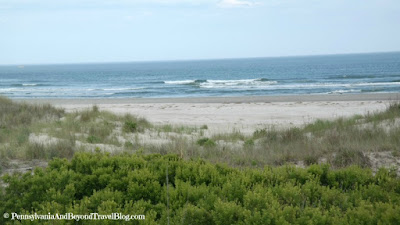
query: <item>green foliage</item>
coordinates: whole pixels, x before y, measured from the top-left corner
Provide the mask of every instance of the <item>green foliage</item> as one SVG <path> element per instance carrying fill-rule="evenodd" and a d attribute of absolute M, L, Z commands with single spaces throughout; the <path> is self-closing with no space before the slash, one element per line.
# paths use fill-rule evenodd
<path fill-rule="evenodd" d="M 132 142 L 128 141 L 127 140 L 124 144 L 124 147 L 128 149 L 133 148 L 133 146 L 134 146 Z"/>
<path fill-rule="evenodd" d="M 124 131 L 129 133 L 133 133 L 137 131 L 137 123 L 136 123 L 132 121 L 125 121 L 123 128 Z"/>
<path fill-rule="evenodd" d="M 206 147 L 215 147 L 216 145 L 215 141 L 211 140 L 213 139 L 206 138 L 202 138 L 198 140 L 197 143 L 198 145 Z"/>
<path fill-rule="evenodd" d="M 262 138 L 268 142 L 275 141 L 279 140 L 278 139 L 279 133 L 277 130 L 270 128 L 272 129 L 257 129 L 257 130 L 253 132 L 253 139 L 258 139 Z"/>
<path fill-rule="evenodd" d="M 151 127 L 151 125 L 147 120 L 142 118 L 138 118 L 132 115 L 128 114 L 127 114 L 122 118 L 124 122 L 123 129 L 123 130 L 128 133 L 139 132 L 143 132 L 145 128 L 147 128 Z"/>
<path fill-rule="evenodd" d="M 400 154 L 400 127 L 397 121 L 400 117 L 400 107 L 398 102 L 390 104 L 385 111 L 332 120 L 319 120 L 300 128 L 285 128 L 279 129 L 272 126 L 257 130 L 251 135 L 247 135 L 238 130 L 219 134 L 206 132 L 207 126 L 195 127 L 171 125 L 152 125 L 144 119 L 129 114 L 121 116 L 105 111 L 100 111 L 98 106 L 94 106 L 86 110 L 69 113 L 65 113 L 61 110 L 47 105 L 36 105 L 14 102 L 9 99 L 0 97 L 0 154 L 1 161 L 12 159 L 24 160 L 29 159 L 50 159 L 56 157 L 71 157 L 75 148 L 74 141 L 68 141 L 72 137 L 83 144 L 79 150 L 84 150 L 82 146 L 89 144 L 106 144 L 108 149 L 123 149 L 129 152 L 134 152 L 140 149 L 144 154 L 155 153 L 175 153 L 186 159 L 203 158 L 218 163 L 225 163 L 240 167 L 253 166 L 262 167 L 266 165 L 283 165 L 287 163 L 298 163 L 302 162 L 306 165 L 311 165 L 325 160 L 337 168 L 353 165 L 364 167 L 374 166 L 369 162 L 370 152 L 392 152 L 394 157 L 398 158 Z M 59 140 L 62 144 L 49 147 L 44 138 L 35 139 L 35 136 L 48 136 L 50 140 Z M 156 134 L 160 142 L 152 141 Z M 145 135 L 136 134 L 146 130 Z M 207 139 L 199 139 L 206 136 L 210 137 Z M 32 143 L 36 140 L 39 144 Z"/>
<path fill-rule="evenodd" d="M 207 130 L 208 128 L 208 126 L 207 125 L 203 125 L 199 128 L 202 129 Z"/>
<path fill-rule="evenodd" d="M 306 125 L 305 130 L 305 131 L 312 132 L 316 132 L 325 130 L 330 129 L 334 127 L 335 123 L 331 121 L 323 120 L 322 120 L 319 119 L 314 122 L 310 124 Z"/>
<path fill-rule="evenodd" d="M 388 106 L 387 110 L 381 113 L 372 113 L 367 115 L 365 119 L 366 119 L 367 122 L 378 122 L 384 120 L 392 120 L 395 118 L 396 118 L 400 117 L 400 102 L 393 102 Z"/>
<path fill-rule="evenodd" d="M 352 165 L 357 165 L 364 168 L 372 166 L 371 165 L 371 163 L 368 157 L 364 155 L 364 153 L 360 151 L 355 150 L 341 149 L 340 149 L 332 162 L 334 166 L 341 168 L 342 167 L 346 167 Z"/>
<path fill-rule="evenodd" d="M 284 142 L 291 142 L 299 140 L 305 137 L 301 129 L 296 127 L 292 127 L 294 128 L 289 128 L 288 130 L 284 131 L 282 135 L 281 136 L 281 141 Z"/>
<path fill-rule="evenodd" d="M 101 142 L 101 139 L 98 137 L 93 135 L 89 135 L 91 136 L 88 136 L 86 140 L 88 141 L 86 142 L 93 143 L 97 143 Z"/>
<path fill-rule="evenodd" d="M 227 141 L 234 142 L 239 140 L 244 141 L 246 138 L 241 132 L 237 130 L 232 130 L 234 131 L 230 133 L 226 133 L 214 134 L 212 138 L 215 140 L 222 140 Z"/>
<path fill-rule="evenodd" d="M 156 132 L 174 133 L 181 134 L 185 133 L 187 134 L 191 134 L 197 131 L 198 130 L 196 127 L 184 126 L 180 125 L 178 126 L 174 126 L 170 124 L 164 124 L 166 125 L 156 126 L 154 127 Z"/>
<path fill-rule="evenodd" d="M 26 126 L 30 125 L 33 121 L 50 121 L 58 119 L 64 115 L 64 110 L 57 109 L 48 104 L 38 105 L 33 105 L 25 103 L 16 103 L 7 98 L 1 97 L 0 95 L 0 128 L 4 129 L 9 128 L 7 129 L 14 128 L 20 126 Z"/>
<path fill-rule="evenodd" d="M 255 144 L 253 139 L 249 139 L 244 142 L 244 147 L 253 147 L 254 145 Z"/>
<path fill-rule="evenodd" d="M 47 145 L 40 144 L 36 143 L 29 143 L 25 151 L 25 158 L 30 160 L 35 159 L 43 159 L 64 158 L 71 158 L 73 155 L 75 151 L 75 140 L 71 139 L 73 140 L 61 140 L 51 144 Z"/>
<path fill-rule="evenodd" d="M 115 212 L 126 214 L 144 214 L 147 220 L 125 222 L 108 220 L 100 221 L 84 221 L 80 224 L 167 224 L 167 219 L 173 224 L 203 224 L 207 225 L 244 224 L 400 224 L 400 179 L 391 171 L 382 168 L 374 176 L 370 170 L 353 167 L 337 170 L 331 170 L 328 165 L 313 165 L 306 169 L 285 166 L 274 168 L 240 170 L 223 165 L 209 163 L 202 160 L 194 160 L 186 161 L 175 155 L 113 155 L 98 153 L 78 153 L 69 161 L 65 159 L 54 159 L 46 169 L 37 168 L 33 173 L 7 175 L 2 178 L 7 185 L 0 193 L 0 212 L 36 213 L 41 214 L 71 212 L 77 214 L 96 212 L 104 214 Z M 17 222 L 1 217 L 0 224 L 43 224 L 43 221 L 27 221 Z M 69 221 L 58 221 L 53 224 L 76 224 Z M 167 176 L 169 181 L 168 190 L 166 184 Z"/>
<path fill-rule="evenodd" d="M 173 132 L 174 130 L 172 125 L 168 124 L 164 125 L 163 124 L 160 128 L 160 130 L 162 130 L 164 132 L 168 133 L 169 132 Z"/>
<path fill-rule="evenodd" d="M 305 156 L 304 161 L 305 164 L 308 165 L 317 164 L 318 162 L 318 157 L 317 157 L 314 155 L 307 155 L 309 156 Z"/>

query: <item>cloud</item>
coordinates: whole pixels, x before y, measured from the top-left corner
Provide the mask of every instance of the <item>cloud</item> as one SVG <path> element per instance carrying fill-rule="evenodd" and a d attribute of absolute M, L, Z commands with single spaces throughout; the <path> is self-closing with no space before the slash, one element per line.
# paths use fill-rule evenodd
<path fill-rule="evenodd" d="M 249 7 L 259 4 L 257 3 L 248 1 L 240 0 L 223 0 L 217 4 L 219 5 L 217 6 L 224 8 L 241 7 Z"/>

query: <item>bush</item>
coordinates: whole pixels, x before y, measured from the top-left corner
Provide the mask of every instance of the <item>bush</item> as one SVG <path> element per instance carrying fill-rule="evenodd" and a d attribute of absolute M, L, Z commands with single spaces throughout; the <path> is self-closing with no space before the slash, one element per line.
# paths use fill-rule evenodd
<path fill-rule="evenodd" d="M 59 141 L 55 144 L 48 147 L 47 146 L 48 152 L 47 154 L 49 159 L 58 158 L 71 158 L 73 155 L 75 151 L 75 140 L 73 139 L 69 140 L 61 140 Z"/>
<path fill-rule="evenodd" d="M 133 146 L 134 146 L 132 142 L 128 141 L 127 140 L 124 144 L 124 147 L 128 149 L 133 148 Z"/>
<path fill-rule="evenodd" d="M 74 155 L 75 149 L 75 142 L 74 138 L 69 140 L 60 140 L 55 143 L 49 145 L 45 145 L 36 143 L 29 143 L 27 146 L 24 154 L 26 158 L 31 160 L 34 159 L 43 159 L 64 158 L 70 158 Z"/>
<path fill-rule="evenodd" d="M 277 130 L 273 129 L 259 129 L 253 132 L 253 139 L 258 139 L 262 138 L 263 139 L 267 142 L 273 142 L 278 140 L 279 132 Z"/>
<path fill-rule="evenodd" d="M 216 146 L 215 140 L 214 142 L 212 139 L 206 138 L 202 138 L 198 140 L 197 143 L 198 145 L 206 147 L 212 147 Z"/>
<path fill-rule="evenodd" d="M 309 155 L 305 157 L 304 162 L 307 166 L 308 165 L 317 164 L 318 162 L 318 157 L 314 155 Z"/>
<path fill-rule="evenodd" d="M 101 141 L 101 139 L 96 136 L 92 135 L 91 135 L 87 137 L 87 142 L 92 143 L 100 143 Z"/>
<path fill-rule="evenodd" d="M 2 178 L 7 185 L 0 193 L 0 212 L 35 213 L 39 214 L 72 212 L 76 214 L 120 212 L 124 214 L 145 214 L 145 224 L 167 224 L 168 219 L 174 224 L 351 224 L 400 224 L 400 218 L 400 179 L 392 172 L 382 168 L 374 177 L 371 171 L 356 167 L 337 170 L 331 170 L 328 165 L 314 165 L 304 169 L 287 166 L 272 168 L 243 170 L 221 165 L 214 165 L 202 160 L 185 161 L 176 155 L 114 155 L 98 153 L 77 153 L 70 161 L 63 159 L 53 159 L 46 169 L 36 168 L 33 173 L 7 175 Z M 82 221 L 82 224 L 121 224 L 121 221 L 103 220 L 105 221 Z M 15 224 L 8 219 L 1 217 L 0 224 Z M 56 224 L 69 224 L 72 222 L 60 220 Z M 42 224 L 43 221 L 29 221 L 29 224 Z M 167 190 L 166 183 L 167 175 L 169 185 Z M 130 221 L 135 224 L 141 221 Z"/>
<path fill-rule="evenodd" d="M 252 139 L 248 139 L 250 140 L 246 140 L 244 143 L 244 147 L 253 147 L 254 145 L 254 140 Z"/>
<path fill-rule="evenodd" d="M 364 155 L 364 153 L 358 150 L 342 149 L 340 149 L 338 153 L 336 155 L 333 160 L 333 165 L 340 168 L 342 167 L 346 167 L 352 165 L 357 165 L 361 167 L 366 168 L 371 166 L 371 163 L 368 157 Z"/>
<path fill-rule="evenodd" d="M 124 124 L 123 129 L 124 131 L 129 133 L 133 133 L 137 131 L 137 123 L 130 121 L 126 121 Z"/>
<path fill-rule="evenodd" d="M 199 128 L 202 129 L 206 129 L 204 130 L 208 129 L 208 126 L 207 125 L 203 125 Z"/>

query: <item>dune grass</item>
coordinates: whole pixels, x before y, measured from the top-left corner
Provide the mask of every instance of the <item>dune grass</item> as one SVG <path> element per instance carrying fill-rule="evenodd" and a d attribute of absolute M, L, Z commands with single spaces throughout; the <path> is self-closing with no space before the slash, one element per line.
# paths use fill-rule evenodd
<path fill-rule="evenodd" d="M 238 129 L 230 133 L 213 134 L 208 131 L 204 134 L 208 127 L 204 125 L 198 128 L 186 126 L 164 125 L 151 125 L 147 120 L 130 115 L 118 115 L 104 111 L 100 111 L 97 106 L 79 112 L 65 113 L 64 110 L 55 108 L 49 105 L 35 105 L 14 102 L 6 98 L 0 97 L 0 164 L 7 159 L 19 159 L 24 160 L 41 159 L 48 160 L 56 157 L 71 158 L 76 151 L 84 151 L 89 146 L 102 151 L 122 151 L 130 153 L 139 152 L 145 153 L 176 154 L 183 158 L 190 159 L 202 158 L 217 163 L 226 163 L 234 166 L 245 167 L 263 167 L 267 165 L 281 165 L 289 163 L 309 165 L 323 162 L 331 164 L 333 168 L 339 168 L 355 165 L 363 167 L 371 167 L 367 153 L 389 151 L 395 157 L 400 156 L 400 103 L 393 103 L 384 111 L 333 120 L 318 120 L 301 127 L 292 127 L 285 129 L 279 129 L 275 127 L 268 127 L 254 131 L 253 135 L 244 135 Z"/>

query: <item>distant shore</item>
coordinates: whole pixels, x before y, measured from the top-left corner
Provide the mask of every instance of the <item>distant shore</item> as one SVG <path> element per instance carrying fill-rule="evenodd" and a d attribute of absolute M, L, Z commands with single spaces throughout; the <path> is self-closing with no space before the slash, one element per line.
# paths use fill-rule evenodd
<path fill-rule="evenodd" d="M 281 127 L 300 126 L 318 119 L 332 119 L 352 116 L 356 114 L 365 114 L 385 110 L 391 101 L 400 101 L 400 93 L 388 94 L 359 94 L 337 95 L 309 95 L 287 96 L 217 97 L 187 98 L 136 98 L 92 99 L 22 99 L 16 100 L 32 103 L 49 103 L 55 106 L 65 108 L 68 112 L 86 109 L 96 104 L 100 109 L 120 114 L 130 113 L 147 119 L 151 122 L 158 124 L 169 124 L 199 126 L 206 125 L 215 132 L 230 132 L 234 130 L 239 130 L 244 133 L 250 133 L 257 129 L 272 126 Z"/>

